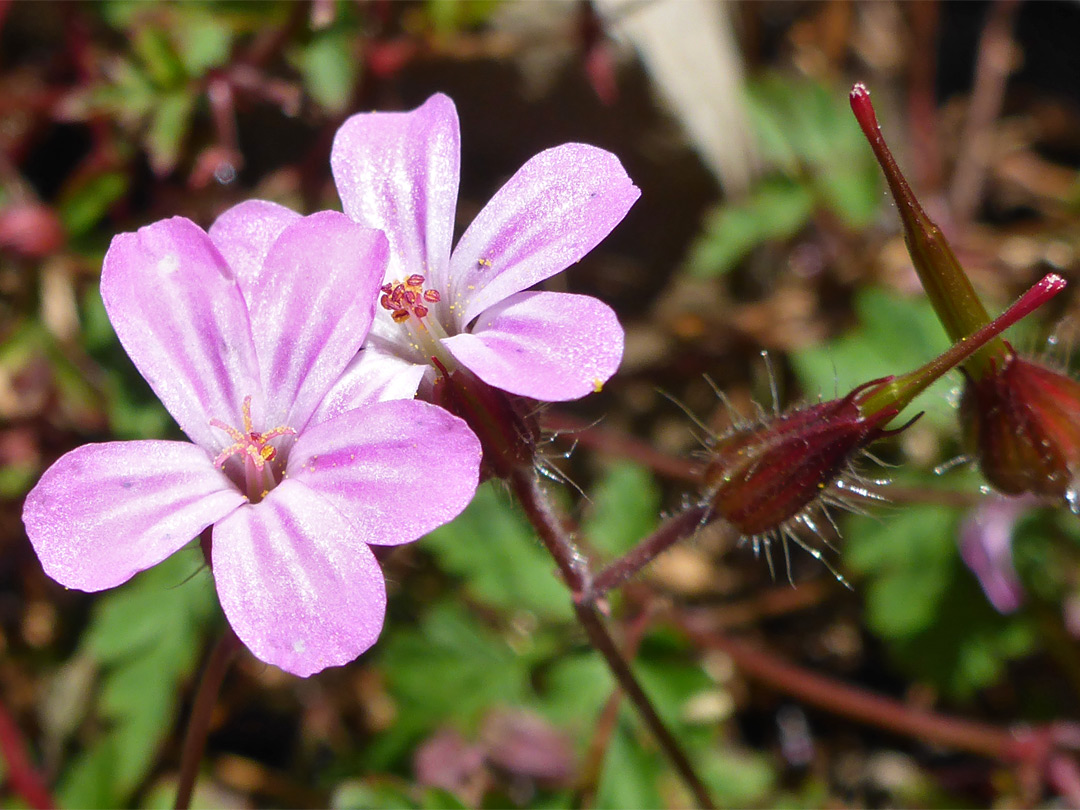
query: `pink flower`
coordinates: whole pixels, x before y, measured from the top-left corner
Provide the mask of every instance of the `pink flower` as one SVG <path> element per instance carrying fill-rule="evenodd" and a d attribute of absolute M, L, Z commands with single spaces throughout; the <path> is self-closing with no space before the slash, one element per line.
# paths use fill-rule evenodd
<path fill-rule="evenodd" d="M 1023 604 L 1024 590 L 1013 565 L 1011 545 L 1016 524 L 1022 516 L 1038 502 L 1037 498 L 1027 495 L 1019 497 L 988 496 L 966 515 L 959 530 L 958 544 L 962 559 L 976 577 L 988 600 L 998 612 L 1006 614 L 1015 612 Z"/>
<path fill-rule="evenodd" d="M 598 389 L 617 369 L 623 350 L 623 333 L 611 308 L 588 296 L 526 290 L 580 260 L 617 225 L 640 194 L 615 156 L 593 146 L 570 143 L 541 152 L 527 162 L 482 209 L 451 253 L 460 169 L 459 123 L 451 99 L 439 93 L 411 113 L 359 113 L 343 123 L 335 138 L 330 162 L 345 212 L 359 223 L 384 230 L 390 242 L 390 259 L 371 335 L 352 372 L 362 378 L 391 373 L 377 369 L 403 368 L 418 387 L 426 373 L 433 380 L 433 357 L 447 370 L 465 367 L 490 386 L 538 400 L 558 401 L 578 398 Z"/>
<path fill-rule="evenodd" d="M 27 497 L 22 519 L 46 573 L 65 586 L 91 592 L 113 587 L 174 553 L 212 524 L 212 567 L 222 608 L 240 639 L 258 658 L 301 676 L 352 660 L 377 640 L 385 610 L 385 583 L 370 546 L 410 542 L 457 515 L 475 493 L 480 455 L 479 443 L 461 421 L 434 406 L 414 401 L 377 401 L 386 388 L 334 387 L 367 335 L 388 254 L 386 238 L 333 211 L 302 217 L 273 204 L 253 200 L 225 212 L 208 234 L 184 218 L 165 220 L 114 239 L 105 258 L 100 289 L 109 317 L 129 356 L 192 442 L 138 441 L 84 445 L 57 460 Z"/>

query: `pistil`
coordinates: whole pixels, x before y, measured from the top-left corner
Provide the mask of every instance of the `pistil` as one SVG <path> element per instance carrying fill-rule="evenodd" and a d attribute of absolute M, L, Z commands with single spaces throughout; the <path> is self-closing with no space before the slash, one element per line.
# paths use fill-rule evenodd
<path fill-rule="evenodd" d="M 210 419 L 210 425 L 225 432 L 234 440 L 232 444 L 222 450 L 214 460 L 213 465 L 224 470 L 227 461 L 234 456 L 241 455 L 244 472 L 244 488 L 250 502 L 255 503 L 261 500 L 277 483 L 271 463 L 277 456 L 277 450 L 269 442 L 276 438 L 297 433 L 292 427 L 280 426 L 262 433 L 254 430 L 251 418 L 251 396 L 245 396 L 242 407 L 243 432 L 217 419 Z"/>

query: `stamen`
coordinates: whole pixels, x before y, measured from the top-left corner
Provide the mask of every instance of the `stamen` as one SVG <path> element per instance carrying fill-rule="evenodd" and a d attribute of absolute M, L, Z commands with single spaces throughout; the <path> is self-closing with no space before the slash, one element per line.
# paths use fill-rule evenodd
<path fill-rule="evenodd" d="M 273 461 L 277 456 L 277 451 L 269 442 L 274 439 L 287 435 L 296 435 L 298 431 L 288 426 L 279 426 L 261 433 L 254 430 L 251 415 L 251 396 L 246 396 L 241 404 L 244 433 L 218 419 L 210 419 L 210 425 L 228 434 L 233 443 L 221 451 L 213 462 L 214 466 L 224 468 L 225 463 L 231 458 L 238 455 L 250 460 L 252 466 L 245 471 L 245 475 L 250 477 L 253 468 L 254 473 L 261 478 L 267 462 Z"/>
<path fill-rule="evenodd" d="M 380 288 L 383 294 L 380 298 L 380 306 L 391 312 L 392 319 L 397 323 L 405 323 L 412 315 L 421 320 L 430 314 L 430 309 L 421 302 L 436 303 L 441 300 L 441 293 L 437 290 L 424 288 L 425 277 L 420 274 L 412 274 L 404 280 L 385 284 Z"/>

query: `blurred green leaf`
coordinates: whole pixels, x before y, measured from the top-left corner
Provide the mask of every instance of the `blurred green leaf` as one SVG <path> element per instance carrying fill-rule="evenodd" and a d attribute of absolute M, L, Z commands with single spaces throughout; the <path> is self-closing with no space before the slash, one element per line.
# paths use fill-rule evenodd
<path fill-rule="evenodd" d="M 861 574 L 866 595 L 866 621 L 869 628 L 889 643 L 891 655 L 902 668 L 953 696 L 966 698 L 976 690 L 994 684 L 1002 675 L 1007 661 L 1031 651 L 1036 639 L 1029 622 L 1021 616 L 1000 616 L 987 602 L 971 573 L 963 566 L 956 544 L 957 512 L 940 506 L 910 505 L 883 521 L 854 516 L 845 526 L 845 565 Z"/>
<path fill-rule="evenodd" d="M 131 39 L 133 50 L 140 58 L 156 86 L 163 91 L 176 90 L 187 78 L 183 66 L 170 41 L 166 32 L 153 23 L 136 26 Z"/>
<path fill-rule="evenodd" d="M 697 762 L 700 776 L 715 800 L 723 806 L 736 807 L 745 807 L 757 804 L 767 798 L 774 788 L 777 780 L 777 774 L 767 755 L 735 750 L 730 746 L 718 746 L 699 757 Z"/>
<path fill-rule="evenodd" d="M 527 610 L 544 619 L 559 621 L 570 620 L 573 615 L 569 593 L 555 572 L 551 558 L 541 546 L 530 526 L 511 504 L 509 498 L 490 482 L 479 488 L 472 502 L 458 518 L 431 533 L 423 542 L 425 548 L 435 555 L 443 569 L 464 579 L 468 590 L 474 598 L 491 606 L 509 610 Z"/>
<path fill-rule="evenodd" d="M 59 216 L 69 236 L 74 239 L 83 236 L 93 229 L 107 213 L 110 207 L 127 193 L 129 184 L 129 176 L 124 172 L 117 171 L 81 177 L 76 182 L 63 190 L 58 203 Z"/>
<path fill-rule="evenodd" d="M 829 398 L 844 395 L 855 387 L 871 380 L 914 370 L 947 349 L 949 342 L 930 304 L 924 297 L 908 298 L 878 287 L 869 287 L 859 291 L 855 300 L 860 325 L 846 334 L 827 343 L 800 349 L 790 356 L 805 391 Z M 919 397 L 908 410 L 908 416 L 925 409 L 927 422 L 939 428 L 955 430 L 956 410 L 946 405 L 952 390 L 960 381 L 959 372 L 954 371 L 942 378 Z"/>
<path fill-rule="evenodd" d="M 399 757 L 422 736 L 447 723 L 467 731 L 473 729 L 485 710 L 493 706 L 521 704 L 529 693 L 529 667 L 500 636 L 480 624 L 458 604 L 441 603 L 433 606 L 415 630 L 395 633 L 380 644 L 380 660 L 390 692 L 397 704 L 398 713 L 394 726 L 381 736 L 366 753 L 366 763 L 374 769 L 383 769 Z"/>
<path fill-rule="evenodd" d="M 410 794 L 409 787 L 406 783 L 385 778 L 364 780 L 350 780 L 337 785 L 329 803 L 332 810 L 384 810 L 384 808 L 418 808 L 417 803 Z"/>
<path fill-rule="evenodd" d="M 805 186 L 786 178 L 773 178 L 761 182 L 742 200 L 721 206 L 707 217 L 702 234 L 691 247 L 687 265 L 692 274 L 701 277 L 720 275 L 730 270 L 756 247 L 764 242 L 789 238 L 804 226 L 813 210 L 813 197 Z"/>
<path fill-rule="evenodd" d="M 194 92 L 190 89 L 185 88 L 163 96 L 152 114 L 146 137 L 146 144 L 152 169 L 159 175 L 166 175 L 174 169 L 178 161 L 183 140 L 187 134 L 196 99 Z"/>
<path fill-rule="evenodd" d="M 174 421 L 136 369 L 119 344 L 105 311 L 98 286 L 87 288 L 82 301 L 83 346 L 101 364 L 105 377 L 103 388 L 106 400 L 106 412 L 111 430 L 117 438 L 128 439 L 163 438 L 177 431 Z"/>
<path fill-rule="evenodd" d="M 188 76 L 193 77 L 201 77 L 209 70 L 225 64 L 229 57 L 233 38 L 233 31 L 228 20 L 223 20 L 220 15 L 215 15 L 188 3 L 173 6 L 176 12 L 175 27 L 173 32 L 176 39 L 178 55 Z"/>
<path fill-rule="evenodd" d="M 628 551 L 657 527 L 660 511 L 660 493 L 654 478 L 648 468 L 627 462 L 622 462 L 609 467 L 596 487 L 590 494 L 591 503 L 582 525 L 583 534 L 595 548 L 615 557 Z"/>
<path fill-rule="evenodd" d="M 356 53 L 357 40 L 354 34 L 347 30 L 331 30 L 316 33 L 312 42 L 299 50 L 294 61 L 303 78 L 304 87 L 312 98 L 332 113 L 341 113 L 347 108 L 359 75 L 361 62 Z"/>
<path fill-rule="evenodd" d="M 425 9 L 428 18 L 437 32 L 444 35 L 449 34 L 478 25 L 486 21 L 499 4 L 500 0 L 426 0 Z"/>
<path fill-rule="evenodd" d="M 61 776 L 57 793 L 63 806 L 90 807 L 126 804 L 155 761 L 161 741 L 170 732 L 182 682 L 190 677 L 200 656 L 203 634 L 215 613 L 216 599 L 211 578 L 206 570 L 199 571 L 201 552 L 196 549 L 176 554 L 98 601 L 82 643 L 84 651 L 104 666 L 96 713 L 108 729 L 77 756 Z"/>
<path fill-rule="evenodd" d="M 665 767 L 658 752 L 645 749 L 636 738 L 635 723 L 624 713 L 620 713 L 619 720 L 609 742 L 593 806 L 601 810 L 621 810 L 625 808 L 658 808 L 666 805 L 659 788 L 660 778 L 664 772 Z"/>
<path fill-rule="evenodd" d="M 848 105 L 847 92 L 817 82 L 776 75 L 772 75 L 751 84 L 748 94 L 750 117 L 757 130 L 765 159 L 794 178 L 807 178 L 815 196 L 851 227 L 864 227 L 872 221 L 882 204 L 881 183 L 878 168 Z"/>

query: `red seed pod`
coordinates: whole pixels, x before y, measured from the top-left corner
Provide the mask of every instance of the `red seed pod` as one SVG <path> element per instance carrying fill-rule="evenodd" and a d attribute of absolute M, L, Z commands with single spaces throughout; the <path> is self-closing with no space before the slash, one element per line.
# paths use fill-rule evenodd
<path fill-rule="evenodd" d="M 864 415 L 858 404 L 860 395 L 885 381 L 875 380 L 858 387 L 842 398 L 797 409 L 752 426 L 739 428 L 718 440 L 710 450 L 710 461 L 704 475 L 706 499 L 716 514 L 748 537 L 767 537 L 781 531 L 825 493 L 843 474 L 848 473 L 864 448 L 878 438 L 897 432 L 883 427 L 898 414 L 894 407 Z"/>
<path fill-rule="evenodd" d="M 961 402 L 961 414 L 966 440 L 977 460 L 984 477 L 999 491 L 1012 495 L 1026 493 L 1067 499 L 1074 510 L 1078 508 L 1077 487 L 1080 474 L 1080 382 L 1012 353 L 1001 366 L 995 366 L 978 378 L 968 376 Z"/>

